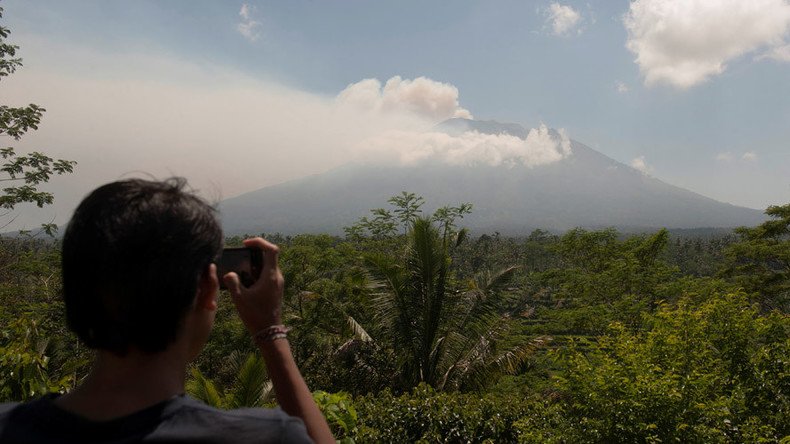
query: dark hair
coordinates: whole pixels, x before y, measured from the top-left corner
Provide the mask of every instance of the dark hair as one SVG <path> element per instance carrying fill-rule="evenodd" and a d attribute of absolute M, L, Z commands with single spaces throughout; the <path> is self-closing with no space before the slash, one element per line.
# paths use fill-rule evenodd
<path fill-rule="evenodd" d="M 82 201 L 76 210 L 64 235 L 62 256 L 63 290 L 68 326 L 88 347 L 108 350 L 123 356 L 131 346 L 150 353 L 164 350 L 176 337 L 187 311 L 193 306 L 199 278 L 216 258 L 222 247 L 222 231 L 216 216 L 216 210 L 200 198 L 185 190 L 186 180 L 178 177 L 159 182 L 137 179 L 114 182 L 96 189 Z"/>

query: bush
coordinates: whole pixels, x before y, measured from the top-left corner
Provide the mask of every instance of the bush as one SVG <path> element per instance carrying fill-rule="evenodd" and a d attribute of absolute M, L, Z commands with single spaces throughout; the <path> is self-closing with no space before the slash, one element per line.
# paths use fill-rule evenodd
<path fill-rule="evenodd" d="M 696 308 L 684 300 L 676 307 L 663 307 L 646 321 L 653 326 L 649 332 L 633 333 L 620 324 L 613 324 L 608 335 L 601 337 L 588 354 L 572 351 L 568 356 L 568 370 L 561 386 L 569 398 L 568 415 L 586 442 L 776 442 L 790 432 L 790 318 L 780 313 L 762 317 L 747 301 L 744 295 L 736 293 L 712 299 Z"/>
<path fill-rule="evenodd" d="M 478 443 L 561 442 L 558 433 L 564 420 L 560 414 L 560 407 L 541 400 L 488 394 L 460 393 L 438 393 L 423 383 L 408 394 L 396 396 L 387 391 L 358 398 L 355 403 L 358 414 L 358 430 L 352 437 L 357 442 L 403 443 L 410 442 Z"/>
<path fill-rule="evenodd" d="M 39 325 L 34 321 L 23 317 L 9 323 L 0 330 L 0 402 L 13 401 L 27 401 L 51 392 L 58 392 L 62 393 L 73 385 L 75 379 L 74 372 L 77 362 L 71 360 L 68 365 L 58 369 L 51 369 L 52 362 L 50 357 L 51 347 L 49 339 L 39 331 Z"/>

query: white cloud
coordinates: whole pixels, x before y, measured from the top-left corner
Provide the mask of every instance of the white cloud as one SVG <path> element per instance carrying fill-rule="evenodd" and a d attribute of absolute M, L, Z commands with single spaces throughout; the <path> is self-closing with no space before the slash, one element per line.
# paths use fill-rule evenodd
<path fill-rule="evenodd" d="M 562 5 L 553 2 L 545 12 L 547 24 L 551 24 L 552 32 L 558 36 L 565 36 L 571 34 L 581 23 L 582 18 L 581 14 L 570 6 Z M 576 31 L 581 33 L 581 28 Z"/>
<path fill-rule="evenodd" d="M 636 0 L 631 3 L 629 11 L 624 17 L 624 24 L 628 33 L 626 47 L 636 55 L 636 59 L 647 85 L 666 83 L 679 88 L 689 88 L 725 71 L 727 63 L 745 54 L 760 50 L 778 51 L 781 57 L 790 25 L 790 3 L 786 0 Z"/>
<path fill-rule="evenodd" d="M 650 173 L 653 169 L 647 163 L 644 156 L 640 156 L 635 158 L 631 161 L 630 166 L 646 175 Z"/>
<path fill-rule="evenodd" d="M 243 3 L 239 12 L 239 16 L 241 20 L 237 25 L 238 32 L 248 40 L 252 42 L 257 41 L 260 36 L 258 29 L 260 27 L 261 23 L 254 18 L 255 7 L 245 3 Z"/>
<path fill-rule="evenodd" d="M 385 84 L 374 78 L 355 83 L 334 97 L 309 93 L 224 68 L 182 61 L 170 54 L 98 52 L 63 42 L 26 37 L 25 56 L 38 61 L 4 80 L 5 100 L 9 103 L 39 103 L 48 110 L 38 131 L 31 132 L 14 145 L 20 153 L 44 149 L 51 156 L 79 161 L 74 175 L 56 176 L 45 188 L 55 192 L 55 204 L 43 210 L 24 208 L 11 230 L 48 221 L 65 222 L 80 199 L 95 186 L 130 175 L 183 176 L 210 197 L 223 198 L 327 170 L 352 161 L 393 159 L 402 164 L 426 159 L 455 164 L 478 163 L 534 166 L 570 156 L 570 140 L 542 127 L 531 131 L 526 141 L 505 135 L 493 136 L 470 133 L 456 137 L 429 132 L 441 118 L 471 115 L 458 105 L 459 93 L 455 86 L 425 78 L 409 80 L 395 77 Z"/>
<path fill-rule="evenodd" d="M 510 167 L 520 166 L 532 167 L 556 162 L 572 154 L 570 140 L 564 130 L 553 132 L 543 125 L 539 127 L 531 129 L 525 139 L 505 134 L 483 134 L 476 131 L 468 131 L 456 136 L 438 132 L 391 131 L 364 141 L 359 145 L 366 159 L 391 164 L 411 165 L 427 162 L 440 162 L 452 165 L 474 165 L 481 164 L 493 166 L 503 165 Z"/>
<path fill-rule="evenodd" d="M 624 82 L 620 81 L 618 81 L 616 85 L 616 88 L 617 92 L 623 94 L 623 93 L 627 93 L 629 91 L 629 87 Z"/>
<path fill-rule="evenodd" d="M 748 151 L 743 154 L 742 157 L 743 160 L 753 162 L 757 160 L 757 155 L 756 153 L 752 151 Z"/>
<path fill-rule="evenodd" d="M 788 44 L 783 46 L 779 46 L 772 48 L 768 51 L 757 58 L 759 60 L 766 59 L 770 59 L 781 62 L 790 62 L 790 44 Z"/>
<path fill-rule="evenodd" d="M 729 152 L 724 152 L 717 154 L 715 158 L 717 161 L 726 162 L 731 162 L 735 159 L 734 158 L 733 154 Z"/>
<path fill-rule="evenodd" d="M 363 111 L 371 111 L 383 113 L 411 113 L 436 123 L 454 117 L 472 118 L 471 112 L 459 106 L 459 93 L 457 88 L 451 84 L 439 82 L 423 77 L 419 77 L 413 80 L 403 79 L 399 76 L 393 76 L 382 86 L 380 81 L 376 79 L 366 79 L 350 85 L 341 92 L 337 98 L 338 103 L 344 106 L 351 106 Z"/>

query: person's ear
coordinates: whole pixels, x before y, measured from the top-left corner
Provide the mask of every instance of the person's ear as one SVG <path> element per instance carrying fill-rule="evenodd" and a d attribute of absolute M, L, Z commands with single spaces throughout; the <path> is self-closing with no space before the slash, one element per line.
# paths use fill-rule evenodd
<path fill-rule="evenodd" d="M 199 279 L 196 299 L 196 307 L 212 311 L 217 310 L 217 297 L 219 290 L 219 281 L 218 281 L 216 265 L 212 263 L 200 277 Z"/>

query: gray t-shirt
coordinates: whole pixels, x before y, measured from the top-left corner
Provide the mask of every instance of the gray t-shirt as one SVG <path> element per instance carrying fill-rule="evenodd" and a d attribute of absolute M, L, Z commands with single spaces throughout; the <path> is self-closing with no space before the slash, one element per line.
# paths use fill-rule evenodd
<path fill-rule="evenodd" d="M 121 418 L 99 422 L 89 420 L 57 407 L 52 401 L 58 396 L 54 394 L 23 404 L 0 404 L 0 443 L 109 443 L 113 444 L 146 443 L 312 443 L 301 419 L 290 416 L 278 409 L 242 409 L 226 411 L 210 407 L 188 396 L 179 396 Z"/>

